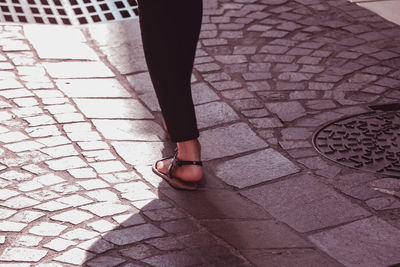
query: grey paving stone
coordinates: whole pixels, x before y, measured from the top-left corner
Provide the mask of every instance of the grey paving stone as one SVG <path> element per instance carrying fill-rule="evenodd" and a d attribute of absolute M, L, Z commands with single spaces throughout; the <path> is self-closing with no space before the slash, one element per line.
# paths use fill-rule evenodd
<path fill-rule="evenodd" d="M 111 267 L 116 266 L 126 261 L 125 259 L 117 257 L 105 256 L 100 256 L 102 257 L 97 257 L 87 262 L 87 266 L 94 267 L 104 266 L 108 266 Z"/>
<path fill-rule="evenodd" d="M 65 170 L 75 168 L 84 167 L 88 165 L 80 158 L 76 156 L 70 156 L 72 157 L 67 157 L 59 159 L 54 160 L 50 160 L 46 161 L 46 164 L 53 170 Z"/>
<path fill-rule="evenodd" d="M 384 178 L 382 179 L 378 179 L 371 182 L 369 184 L 373 189 L 378 190 L 384 192 L 386 192 L 390 194 L 394 194 L 398 191 L 400 191 L 400 181 L 399 179 L 391 178 Z"/>
<path fill-rule="evenodd" d="M 52 239 L 51 241 L 43 245 L 43 247 L 49 248 L 56 251 L 63 251 L 69 247 L 77 244 L 76 242 L 60 238 L 57 237 L 57 238 Z"/>
<path fill-rule="evenodd" d="M 216 56 L 215 59 L 223 64 L 230 64 L 245 63 L 247 62 L 247 58 L 245 56 L 241 55 L 226 55 L 222 56 Z"/>
<path fill-rule="evenodd" d="M 131 244 L 145 239 L 164 236 L 164 232 L 158 228 L 153 225 L 149 224 L 142 224 L 144 225 L 135 226 L 124 229 L 118 230 L 114 230 L 108 233 L 103 235 L 103 239 L 104 239 L 116 245 L 122 245 Z"/>
<path fill-rule="evenodd" d="M 147 241 L 146 243 L 151 245 L 157 248 L 157 249 L 166 251 L 171 250 L 183 249 L 185 248 L 183 244 L 182 244 L 174 237 L 166 237 L 162 238 L 159 238 Z"/>
<path fill-rule="evenodd" d="M 230 106 L 223 102 L 213 102 L 205 104 L 195 106 L 198 128 L 200 129 L 218 125 L 234 121 L 240 119 L 236 113 Z"/>
<path fill-rule="evenodd" d="M 95 214 L 98 216 L 103 217 L 117 214 L 122 213 L 128 210 L 133 209 L 133 210 L 135 209 L 127 205 L 123 205 L 118 203 L 119 202 L 97 202 L 99 203 L 91 204 L 87 205 L 79 208 L 86 210 Z"/>
<path fill-rule="evenodd" d="M 317 170 L 328 168 L 329 166 L 326 161 L 319 156 L 315 156 L 317 157 L 311 157 L 302 159 L 298 159 L 298 162 L 302 163 L 304 165 L 309 169 L 319 169 Z"/>
<path fill-rule="evenodd" d="M 313 249 L 299 248 L 299 249 L 265 250 L 241 250 L 241 253 L 250 261 L 257 266 L 271 266 L 275 267 L 286 266 L 284 267 L 297 266 L 320 267 L 320 266 L 333 267 L 338 267 L 343 265 L 326 256 L 325 256 L 318 252 Z"/>
<path fill-rule="evenodd" d="M 19 232 L 27 226 L 28 225 L 24 223 L 20 223 L 8 221 L 1 221 L 0 224 L 0 231 L 3 232 Z"/>
<path fill-rule="evenodd" d="M 174 154 L 170 151 L 170 155 L 166 155 L 162 153 L 164 149 L 164 144 L 161 142 L 112 142 L 112 145 L 119 155 L 123 158 L 126 163 L 133 165 L 153 165 L 155 162 L 163 157 L 172 155 Z"/>
<path fill-rule="evenodd" d="M 63 222 L 69 222 L 76 225 L 81 223 L 92 218 L 93 216 L 90 214 L 82 211 L 76 210 L 71 210 L 52 216 L 51 219 Z"/>
<path fill-rule="evenodd" d="M 154 91 L 152 83 L 150 76 L 148 72 L 144 72 L 142 73 L 137 74 L 133 75 L 130 75 L 126 76 L 128 81 L 135 91 L 135 92 L 139 93 L 143 93 L 152 92 Z"/>
<path fill-rule="evenodd" d="M 156 95 L 154 91 L 150 91 L 150 92 L 143 93 L 138 95 L 138 96 L 142 102 L 143 101 L 146 106 L 152 111 L 158 111 L 160 112 L 161 110 L 159 106 L 158 101 Z"/>
<path fill-rule="evenodd" d="M 120 251 L 122 255 L 137 260 L 145 258 L 155 253 L 151 247 L 147 245 L 143 244 L 139 244 L 137 245 L 133 245 L 126 248 L 120 250 Z"/>
<path fill-rule="evenodd" d="M 47 250 L 38 249 L 24 248 L 7 247 L 3 252 L 0 257 L 1 262 L 2 261 L 7 261 L 14 262 L 18 261 L 33 262 L 37 262 L 43 258 L 47 254 Z"/>
<path fill-rule="evenodd" d="M 103 98 L 122 97 L 131 97 L 131 94 L 115 79 L 62 79 L 56 80 L 56 85 L 68 96 L 74 98 L 87 98 L 94 97 L 98 98 L 103 97 Z"/>
<path fill-rule="evenodd" d="M 266 219 L 271 218 L 262 209 L 239 195 L 235 193 L 223 190 L 213 190 L 193 192 L 178 192 L 173 189 L 163 189 L 162 187 L 161 191 L 178 204 L 178 206 L 184 209 L 193 216 L 198 219 Z"/>
<path fill-rule="evenodd" d="M 374 198 L 367 200 L 366 203 L 368 206 L 376 210 L 389 210 L 396 209 L 400 208 L 400 201 L 393 197 L 389 196 L 383 196 L 385 197 Z"/>
<path fill-rule="evenodd" d="M 104 137 L 109 140 L 124 140 L 147 141 L 159 141 L 163 138 L 165 134 L 163 130 L 160 125 L 152 121 L 146 120 L 99 120 L 95 119 L 91 121 L 93 122 L 97 130 L 101 132 Z"/>
<path fill-rule="evenodd" d="M 297 102 L 285 102 L 267 103 L 266 106 L 270 111 L 278 115 L 278 116 L 281 120 L 286 122 L 291 121 L 292 121 L 305 115 L 305 110 L 300 103 L 296 101 Z"/>
<path fill-rule="evenodd" d="M 24 32 L 25 36 L 33 46 L 41 59 L 66 59 L 93 60 L 97 60 L 98 58 L 97 54 L 85 42 L 85 38 L 80 29 L 70 28 L 63 28 L 61 31 L 59 28 L 52 25 L 41 25 L 29 24 L 24 26 Z M 52 38 L 46 38 L 46 36 L 52 36 Z M 45 37 L 46 42 L 42 42 Z"/>
<path fill-rule="evenodd" d="M 143 52 L 143 47 L 141 39 L 141 34 L 136 34 L 140 32 L 138 20 L 133 20 L 129 21 L 120 21 L 116 23 L 92 24 L 88 29 L 91 38 L 95 40 L 99 47 L 113 66 L 114 66 L 123 74 L 138 72 L 147 70 Z"/>
<path fill-rule="evenodd" d="M 209 230 L 239 250 L 246 249 L 280 248 L 307 247 L 312 245 L 303 239 L 289 228 L 272 220 L 246 220 L 244 221 L 208 221 L 203 223 Z"/>
<path fill-rule="evenodd" d="M 354 204 L 324 184 L 318 181 L 317 178 L 307 175 L 303 175 L 275 183 L 261 186 L 250 190 L 243 191 L 240 193 L 260 205 L 279 220 L 286 223 L 297 231 L 304 232 L 325 228 L 354 220 L 361 217 L 370 215 L 369 212 Z"/>
<path fill-rule="evenodd" d="M 89 78 L 110 77 L 114 77 L 114 73 L 105 65 L 101 62 L 95 62 L 89 61 L 81 62 L 69 61 L 64 62 L 48 62 L 43 64 L 51 77 L 56 78 Z"/>
<path fill-rule="evenodd" d="M 178 210 L 179 209 L 173 208 L 168 208 L 166 209 L 159 209 L 155 210 L 145 211 L 144 214 L 145 215 L 154 221 L 164 221 L 173 220 L 182 219 L 186 217 L 187 216 Z"/>
<path fill-rule="evenodd" d="M 6 209 L 0 208 L 0 219 L 5 219 L 12 216 L 13 215 L 18 211 Z"/>
<path fill-rule="evenodd" d="M 32 206 L 37 204 L 41 202 L 39 202 L 31 198 L 29 198 L 22 196 L 18 196 L 11 198 L 1 203 L 0 204 L 2 206 L 3 206 L 14 209 L 20 209 Z"/>
<path fill-rule="evenodd" d="M 160 228 L 169 233 L 174 234 L 187 234 L 193 232 L 198 229 L 196 225 L 191 221 L 187 219 L 181 219 L 183 220 L 178 220 L 166 222 L 164 222 L 160 224 Z"/>
<path fill-rule="evenodd" d="M 13 221 L 22 222 L 26 222 L 28 223 L 34 221 L 39 218 L 45 215 L 45 213 L 33 211 L 25 210 L 18 213 L 11 218 Z"/>
<path fill-rule="evenodd" d="M 267 147 L 267 144 L 261 139 L 249 128 L 247 124 L 243 123 L 237 123 L 232 125 L 209 130 L 201 132 L 200 141 L 202 145 L 202 158 L 205 160 L 215 159 L 227 156 L 231 156 L 240 153 L 262 148 Z"/>
<path fill-rule="evenodd" d="M 91 239 L 99 235 L 97 234 L 99 233 L 81 228 L 74 228 L 76 229 L 67 232 L 61 235 L 61 237 L 70 240 L 86 240 Z"/>
<path fill-rule="evenodd" d="M 55 262 L 56 261 L 78 265 L 82 265 L 87 261 L 95 256 L 95 254 L 88 252 L 78 248 L 73 248 L 54 258 Z"/>
<path fill-rule="evenodd" d="M 368 200 L 368 199 L 381 197 L 383 195 L 375 188 L 371 188 L 368 183 L 376 179 L 375 175 L 361 172 L 355 172 L 357 173 L 342 175 L 337 175 L 333 181 L 331 181 L 333 186 L 338 189 L 345 194 L 357 199 L 362 200 Z"/>
<path fill-rule="evenodd" d="M 399 252 L 400 248 L 399 242 L 400 238 L 400 231 L 384 221 L 374 216 L 347 224 L 342 226 L 309 236 L 309 239 L 316 245 L 328 254 L 346 266 L 387 266 L 400 263 L 400 256 Z"/>
<path fill-rule="evenodd" d="M 74 99 L 74 101 L 86 117 L 91 118 L 99 118 L 122 119 L 150 119 L 154 118 L 152 114 L 138 101 L 134 99 Z"/>
<path fill-rule="evenodd" d="M 167 267 L 170 266 L 181 266 L 200 265 L 202 261 L 201 262 L 201 257 L 198 255 L 194 255 L 187 252 L 181 251 L 183 252 L 171 252 L 166 254 L 154 256 L 144 259 L 143 261 L 153 266 Z"/>
<path fill-rule="evenodd" d="M 254 185 L 299 172 L 300 168 L 295 165 L 290 161 L 274 149 L 267 149 L 255 153 L 224 162 L 224 163 L 216 165 L 216 175 L 228 184 L 239 188 L 243 188 Z"/>
<path fill-rule="evenodd" d="M 327 109 L 331 109 L 336 107 L 336 104 L 331 100 L 310 100 L 309 102 L 308 100 L 306 104 L 308 108 L 313 109 L 320 110 Z"/>
<path fill-rule="evenodd" d="M 210 84 L 215 88 L 215 89 L 220 90 L 234 89 L 239 88 L 242 86 L 239 82 L 235 81 L 222 81 L 220 82 L 214 82 Z"/>
<path fill-rule="evenodd" d="M 282 136 L 283 140 L 303 140 L 307 139 L 312 136 L 313 132 L 310 129 L 306 128 L 297 128 L 289 127 L 291 128 L 286 128 L 281 131 Z"/>
<path fill-rule="evenodd" d="M 231 104 L 238 110 L 245 110 L 252 109 L 263 108 L 264 107 L 263 103 L 256 98 L 250 98 L 248 99 L 241 99 L 232 101 Z"/>
<path fill-rule="evenodd" d="M 193 85 L 192 86 L 192 93 L 193 101 L 195 105 L 203 104 L 209 102 L 219 100 L 219 97 L 207 84 L 203 83 L 198 83 Z"/>

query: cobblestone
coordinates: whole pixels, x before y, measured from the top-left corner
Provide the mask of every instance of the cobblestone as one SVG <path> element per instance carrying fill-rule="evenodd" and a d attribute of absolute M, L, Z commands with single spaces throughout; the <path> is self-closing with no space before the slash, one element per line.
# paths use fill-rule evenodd
<path fill-rule="evenodd" d="M 148 238 L 157 237 L 163 236 L 164 234 L 161 230 L 150 224 L 142 224 L 144 225 L 135 226 L 120 230 L 114 230 L 107 234 L 103 236 L 104 239 L 114 244 L 118 245 L 122 245 L 131 244 Z"/>
<path fill-rule="evenodd" d="M 0 260 L 5 261 L 14 261 L 37 262 L 41 259 L 47 254 L 46 250 L 39 249 L 21 248 L 15 248 L 9 247 L 11 248 L 5 248 L 5 249 L 0 257 Z"/>

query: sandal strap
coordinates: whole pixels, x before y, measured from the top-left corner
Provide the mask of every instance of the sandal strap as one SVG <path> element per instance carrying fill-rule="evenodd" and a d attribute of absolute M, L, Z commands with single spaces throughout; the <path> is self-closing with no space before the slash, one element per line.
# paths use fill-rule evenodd
<path fill-rule="evenodd" d="M 203 166 L 203 165 L 202 161 L 192 161 L 178 160 L 177 157 L 178 152 L 177 149 L 171 161 L 167 171 L 167 176 L 170 178 L 172 178 L 172 173 L 175 167 L 181 167 L 184 165 L 190 165 Z"/>
<path fill-rule="evenodd" d="M 179 168 L 180 167 L 184 165 L 192 165 L 203 166 L 203 165 L 202 161 L 190 161 L 176 160 L 176 164 Z"/>
<path fill-rule="evenodd" d="M 169 165 L 167 172 L 167 176 L 170 178 L 172 178 L 172 174 L 174 167 L 175 169 L 176 163 L 175 163 L 177 159 L 177 150 L 176 152 L 172 158 L 172 159 Z"/>

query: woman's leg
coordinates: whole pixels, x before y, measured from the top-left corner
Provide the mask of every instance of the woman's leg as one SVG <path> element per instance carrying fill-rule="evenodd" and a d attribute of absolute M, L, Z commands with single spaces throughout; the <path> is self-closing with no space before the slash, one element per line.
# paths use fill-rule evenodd
<path fill-rule="evenodd" d="M 201 25 L 202 11 L 202 0 L 140 0 L 139 4 L 140 24 L 145 55 L 151 79 L 170 135 L 173 142 L 181 142 L 197 138 L 199 136 L 191 92 L 191 76 L 197 43 Z"/>
<path fill-rule="evenodd" d="M 142 37 L 145 55 L 151 79 L 172 141 L 177 142 L 178 150 L 178 159 L 196 161 L 200 161 L 200 145 L 197 139 L 199 135 L 192 98 L 190 82 L 197 43 L 200 31 L 202 15 L 202 0 L 139 0 L 139 12 Z M 174 175 L 186 181 L 196 181 L 201 179 L 202 171 L 200 166 L 185 166 L 176 169 Z M 169 162 L 158 163 L 157 169 L 164 173 Z"/>

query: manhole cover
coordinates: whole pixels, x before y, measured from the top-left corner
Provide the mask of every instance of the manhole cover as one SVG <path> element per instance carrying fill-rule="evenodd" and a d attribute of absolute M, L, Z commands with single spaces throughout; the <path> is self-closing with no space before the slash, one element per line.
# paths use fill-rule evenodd
<path fill-rule="evenodd" d="M 21 23 L 55 24 L 66 25 L 82 25 L 92 23 L 106 22 L 136 18 L 138 13 L 136 0 L 0 0 L 0 22 Z"/>
<path fill-rule="evenodd" d="M 314 136 L 313 141 L 316 148 L 321 154 L 329 159 L 346 166 L 376 173 L 400 177 L 400 111 L 375 111 L 338 120 L 323 127 Z"/>

